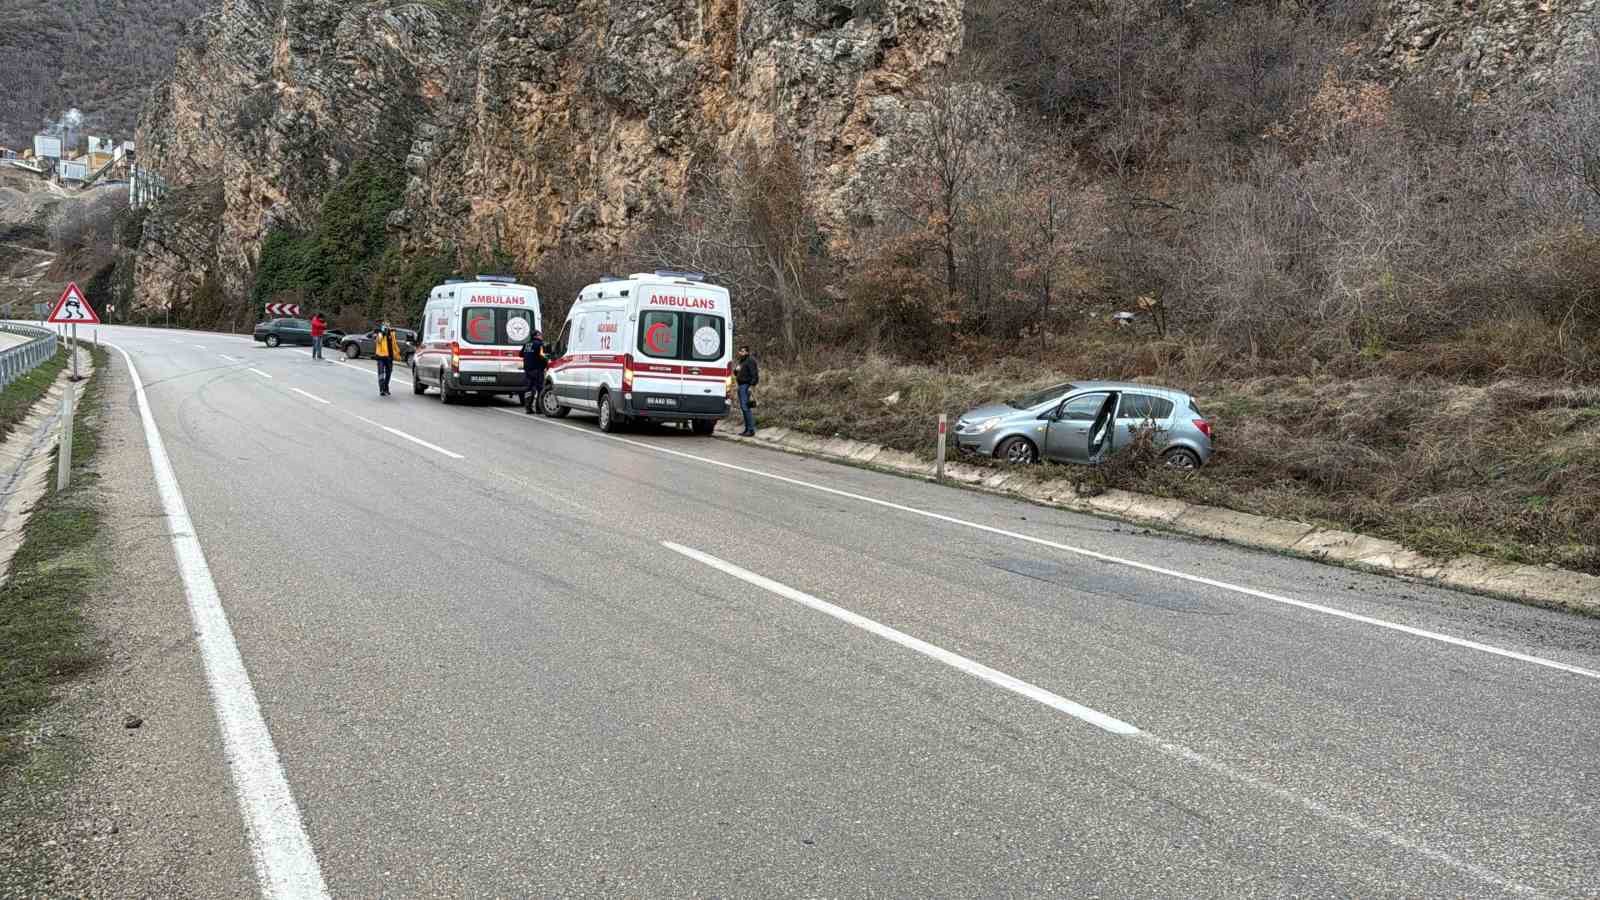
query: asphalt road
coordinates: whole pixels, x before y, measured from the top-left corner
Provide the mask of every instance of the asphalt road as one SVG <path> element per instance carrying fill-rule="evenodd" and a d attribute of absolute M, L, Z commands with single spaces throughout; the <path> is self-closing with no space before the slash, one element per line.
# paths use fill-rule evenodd
<path fill-rule="evenodd" d="M 1135 528 L 1008 500 L 661 430 L 605 438 L 585 419 L 531 419 L 506 402 L 444 406 L 397 375 L 393 397 L 378 398 L 369 363 L 313 362 L 305 351 L 219 335 L 103 328 L 133 358 L 322 879 L 333 896 L 1396 896 L 1600 895 L 1600 623 Z"/>

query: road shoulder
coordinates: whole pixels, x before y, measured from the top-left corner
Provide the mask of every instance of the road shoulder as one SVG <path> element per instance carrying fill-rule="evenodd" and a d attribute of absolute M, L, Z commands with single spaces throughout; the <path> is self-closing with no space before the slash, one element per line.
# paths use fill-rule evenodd
<path fill-rule="evenodd" d="M 100 542 L 111 567 L 82 610 L 99 662 L 91 671 L 57 691 L 57 701 L 32 724 L 30 753 L 0 797 L 0 896 L 115 896 L 226 897 L 255 895 L 251 857 L 237 808 L 173 552 L 166 531 L 125 362 L 113 356 L 99 374 L 103 402 L 99 453 L 91 477 L 95 480 L 102 509 Z"/>

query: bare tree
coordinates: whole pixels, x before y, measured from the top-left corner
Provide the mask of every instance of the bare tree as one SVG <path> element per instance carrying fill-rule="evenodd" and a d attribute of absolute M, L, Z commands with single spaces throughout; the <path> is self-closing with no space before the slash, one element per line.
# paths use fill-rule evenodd
<path fill-rule="evenodd" d="M 801 161 L 790 145 L 781 141 L 769 149 L 748 144 L 729 159 L 697 176 L 684 210 L 676 220 L 658 227 L 642 244 L 646 256 L 657 265 L 695 268 L 730 287 L 749 313 L 748 322 L 776 321 L 783 349 L 792 356 L 804 345 L 803 324 L 820 316 L 819 297 L 823 280 L 820 236 L 808 197 L 808 180 Z"/>

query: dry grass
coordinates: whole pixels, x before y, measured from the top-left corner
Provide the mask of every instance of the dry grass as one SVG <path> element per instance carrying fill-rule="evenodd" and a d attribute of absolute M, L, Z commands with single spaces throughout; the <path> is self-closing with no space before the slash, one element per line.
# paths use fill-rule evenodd
<path fill-rule="evenodd" d="M 875 357 L 809 372 L 768 364 L 758 394 L 761 423 L 869 441 L 932 457 L 937 413 L 956 415 L 972 406 L 1075 377 L 1146 379 L 1192 391 L 1217 427 L 1218 453 L 1211 466 L 1193 476 L 1169 472 L 1133 454 L 1095 473 L 1049 467 L 1052 474 L 1092 486 L 1121 486 L 1239 510 L 1346 528 L 1400 541 L 1413 549 L 1440 556 L 1470 553 L 1600 573 L 1600 385 L 1516 375 L 1519 365 L 1486 371 L 1474 356 L 1469 377 L 1448 379 L 1418 371 L 1411 353 L 1335 361 L 1292 361 L 1275 364 L 1225 359 L 1206 348 L 1153 344 L 1109 339 L 1088 347 L 1071 372 L 1019 359 L 970 370 L 906 366 Z M 1275 368 L 1282 373 L 1242 375 L 1241 370 Z"/>

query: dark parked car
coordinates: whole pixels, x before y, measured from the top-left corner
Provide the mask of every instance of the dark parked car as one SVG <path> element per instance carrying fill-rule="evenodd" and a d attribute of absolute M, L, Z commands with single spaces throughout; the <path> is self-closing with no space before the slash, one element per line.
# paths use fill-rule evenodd
<path fill-rule="evenodd" d="M 341 330 L 329 329 L 324 332 L 323 339 L 323 343 L 324 347 L 334 349 L 340 349 L 347 334 Z"/>
<path fill-rule="evenodd" d="M 269 347 L 275 347 L 284 344 L 310 346 L 313 342 L 311 335 L 311 326 L 308 320 L 296 318 L 279 318 L 256 324 L 253 335 L 254 340 L 265 343 Z"/>
<path fill-rule="evenodd" d="M 349 359 L 357 359 L 363 356 L 371 357 L 375 350 L 377 331 L 373 330 L 362 334 L 343 335 L 338 346 Z M 416 350 L 417 333 L 407 329 L 393 328 L 400 340 L 401 362 L 408 362 Z"/>

